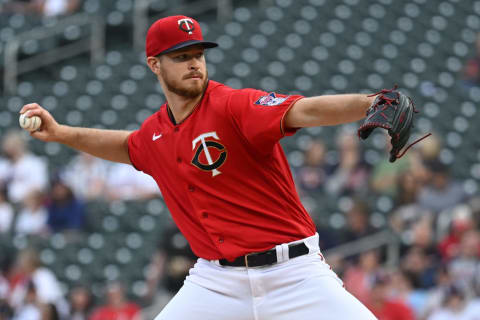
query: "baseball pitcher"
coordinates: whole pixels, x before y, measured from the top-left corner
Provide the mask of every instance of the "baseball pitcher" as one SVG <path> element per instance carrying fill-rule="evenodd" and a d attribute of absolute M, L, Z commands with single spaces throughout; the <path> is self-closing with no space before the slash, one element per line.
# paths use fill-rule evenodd
<path fill-rule="evenodd" d="M 375 319 L 371 312 L 345 290 L 342 283 L 326 262 L 319 248 L 315 225 L 297 195 L 290 170 L 279 140 L 303 127 L 336 125 L 356 121 L 365 117 L 368 109 L 373 112 L 396 106 L 389 89 L 376 97 L 359 94 L 345 94 L 308 97 L 275 93 L 252 89 L 234 89 L 209 79 L 203 50 L 214 47 L 216 43 L 204 41 L 198 21 L 186 16 L 170 16 L 157 21 L 149 28 L 146 39 L 146 62 L 160 83 L 167 101 L 134 132 L 73 127 L 58 124 L 47 110 L 35 103 L 24 105 L 20 112 L 42 118 L 41 127 L 30 135 L 43 141 L 54 141 L 107 160 L 130 164 L 153 177 L 157 183 L 174 220 L 199 258 L 178 293 L 155 319 L 160 320 L 242 320 L 345 319 L 366 320 Z M 371 124 L 363 129 L 371 130 Z"/>

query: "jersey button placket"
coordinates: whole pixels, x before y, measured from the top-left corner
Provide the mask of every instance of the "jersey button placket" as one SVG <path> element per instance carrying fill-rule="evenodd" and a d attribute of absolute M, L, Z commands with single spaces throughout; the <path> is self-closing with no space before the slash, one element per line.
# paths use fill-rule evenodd
<path fill-rule="evenodd" d="M 224 242 L 224 237 L 223 236 L 219 236 L 218 238 L 218 242 L 221 244 L 225 243 Z"/>
<path fill-rule="evenodd" d="M 182 161 L 182 160 L 179 156 L 177 159 L 177 163 L 181 163 Z"/>

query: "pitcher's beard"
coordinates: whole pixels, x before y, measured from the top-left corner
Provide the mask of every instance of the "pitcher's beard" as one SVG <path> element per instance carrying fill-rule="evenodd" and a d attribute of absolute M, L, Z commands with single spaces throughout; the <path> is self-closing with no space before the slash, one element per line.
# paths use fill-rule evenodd
<path fill-rule="evenodd" d="M 180 96 L 187 98 L 195 98 L 202 94 L 207 86 L 208 72 L 206 72 L 204 76 L 202 84 L 200 86 L 186 87 L 181 86 L 177 84 L 177 82 L 170 79 L 166 76 L 162 77 L 165 84 L 168 90 Z"/>

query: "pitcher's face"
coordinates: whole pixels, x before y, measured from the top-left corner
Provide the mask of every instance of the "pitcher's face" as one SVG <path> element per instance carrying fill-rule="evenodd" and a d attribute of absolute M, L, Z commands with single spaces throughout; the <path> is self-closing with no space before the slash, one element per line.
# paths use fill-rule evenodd
<path fill-rule="evenodd" d="M 201 45 L 197 45 L 178 50 L 158 57 L 158 67 L 152 69 L 163 83 L 165 88 L 174 93 L 180 96 L 188 98 L 195 98 L 202 94 L 207 85 L 208 76 L 204 54 L 204 49 Z"/>

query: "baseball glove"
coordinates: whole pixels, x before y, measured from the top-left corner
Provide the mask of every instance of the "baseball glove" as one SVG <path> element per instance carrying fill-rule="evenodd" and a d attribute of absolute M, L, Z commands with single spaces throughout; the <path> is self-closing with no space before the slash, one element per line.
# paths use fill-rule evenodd
<path fill-rule="evenodd" d="M 358 130 L 358 136 L 362 139 L 367 139 L 374 129 L 378 127 L 386 129 L 390 135 L 392 148 L 390 152 L 389 162 L 393 162 L 404 155 L 407 150 L 413 145 L 429 136 L 429 134 L 417 140 L 411 144 L 400 154 L 401 149 L 405 146 L 409 139 L 413 125 L 413 115 L 418 112 L 410 98 L 404 94 L 396 90 L 397 86 L 392 89 L 384 89 L 369 96 L 377 96 L 373 103 L 367 111 L 365 121 Z"/>

